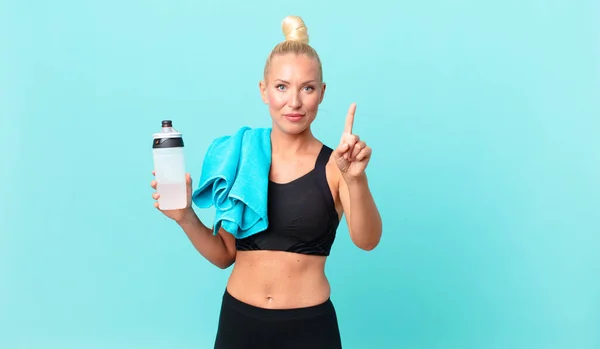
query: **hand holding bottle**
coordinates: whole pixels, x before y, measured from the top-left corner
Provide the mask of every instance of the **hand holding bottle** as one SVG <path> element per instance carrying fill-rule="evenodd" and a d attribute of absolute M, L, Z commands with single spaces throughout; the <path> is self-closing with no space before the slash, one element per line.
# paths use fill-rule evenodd
<path fill-rule="evenodd" d="M 152 198 L 157 201 L 154 202 L 154 207 L 156 208 L 168 217 L 179 223 L 186 219 L 189 214 L 195 214 L 193 210 L 191 205 L 192 187 L 192 182 L 190 174 L 187 172 L 185 176 L 186 180 L 186 184 L 187 202 L 184 208 L 163 210 L 161 209 L 158 201 L 160 194 L 156 191 L 152 194 Z M 151 183 L 151 187 L 156 190 L 157 188 L 157 181 L 152 179 Z M 152 171 L 153 176 L 155 175 L 155 171 Z"/>
<path fill-rule="evenodd" d="M 185 172 L 184 142 L 181 133 L 174 128 L 171 120 L 163 120 L 162 123 L 161 131 L 153 135 L 153 147 L 154 171 L 152 172 L 155 178 L 150 185 L 156 190 L 152 197 L 156 200 L 155 206 L 169 217 L 179 222 L 189 213 L 194 213 L 191 207 L 191 179 L 189 174 Z"/>

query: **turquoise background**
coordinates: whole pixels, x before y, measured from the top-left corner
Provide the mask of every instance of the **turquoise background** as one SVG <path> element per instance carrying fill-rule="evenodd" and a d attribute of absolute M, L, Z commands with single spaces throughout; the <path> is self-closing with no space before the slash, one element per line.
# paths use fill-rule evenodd
<path fill-rule="evenodd" d="M 267 54 L 282 37 L 279 23 L 288 14 L 302 15 L 308 25 L 311 42 L 322 58 L 328 91 L 313 130 L 327 144 L 335 146 L 342 132 L 347 108 L 354 100 L 358 106 L 354 130 L 374 148 L 374 156 L 367 172 L 384 220 L 384 234 L 380 247 L 367 254 L 352 245 L 344 222 L 327 267 L 346 348 L 472 348 L 583 349 L 600 348 L 600 2 L 564 0 L 365 2 L 201 1 L 0 1 L 0 108 L 2 128 L 0 251 L 0 348 L 129 348 L 212 348 L 221 298 L 229 272 L 214 267 L 197 254 L 181 230 L 152 207 L 150 181 L 152 177 L 151 136 L 168 117 L 185 136 L 188 170 L 197 182 L 204 152 L 213 137 L 234 132 L 241 125 L 270 126 L 268 113 L 257 88 Z M 210 224 L 212 210 L 197 211 Z"/>

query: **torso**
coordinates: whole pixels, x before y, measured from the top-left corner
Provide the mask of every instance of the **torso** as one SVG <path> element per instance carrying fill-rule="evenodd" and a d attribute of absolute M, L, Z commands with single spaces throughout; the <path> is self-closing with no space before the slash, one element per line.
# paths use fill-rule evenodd
<path fill-rule="evenodd" d="M 227 285 L 228 292 L 236 298 L 244 302 L 258 307 L 278 309 L 306 307 L 322 303 L 328 299 L 330 294 L 330 286 L 324 272 L 327 252 L 315 252 L 321 247 L 313 244 L 308 248 L 315 253 L 309 254 L 301 253 L 302 248 L 297 247 L 291 248 L 294 252 L 278 250 L 269 250 L 237 251 L 235 264 Z M 315 160 L 322 149 L 322 144 L 314 146 L 315 150 L 291 164 L 280 161 L 274 156 L 270 176 L 271 186 L 275 187 L 282 186 L 298 181 L 307 180 L 314 175 Z M 325 167 L 326 179 L 331 194 L 330 198 L 337 220 L 331 219 L 337 223 L 341 219 L 342 211 L 338 193 L 339 173 L 334 163 L 327 158 L 327 163 Z M 326 219 L 322 215 L 320 220 Z"/>

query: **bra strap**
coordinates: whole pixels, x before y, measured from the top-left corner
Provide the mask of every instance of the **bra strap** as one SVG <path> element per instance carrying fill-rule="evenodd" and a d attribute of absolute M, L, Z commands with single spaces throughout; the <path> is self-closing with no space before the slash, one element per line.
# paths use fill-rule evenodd
<path fill-rule="evenodd" d="M 324 144 L 323 145 L 318 155 L 315 166 L 316 168 L 320 168 L 324 171 L 327 164 L 333 151 L 333 150 Z"/>
<path fill-rule="evenodd" d="M 326 168 L 328 162 L 333 151 L 334 150 L 324 144 L 318 156 L 316 161 L 315 170 L 317 185 L 327 201 L 330 208 L 330 214 L 332 219 L 338 219 L 337 212 L 335 209 L 335 205 L 327 179 Z"/>

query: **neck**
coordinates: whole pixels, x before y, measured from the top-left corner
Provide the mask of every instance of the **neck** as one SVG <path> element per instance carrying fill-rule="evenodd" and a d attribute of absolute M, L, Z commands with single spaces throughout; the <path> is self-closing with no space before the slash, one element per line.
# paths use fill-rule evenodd
<path fill-rule="evenodd" d="M 295 135 L 286 134 L 276 127 L 272 127 L 271 140 L 272 148 L 274 153 L 282 154 L 286 155 L 287 154 L 293 155 L 303 151 L 309 147 L 312 143 L 314 141 L 314 137 L 310 129 L 310 128 L 306 130 L 299 134 Z"/>

